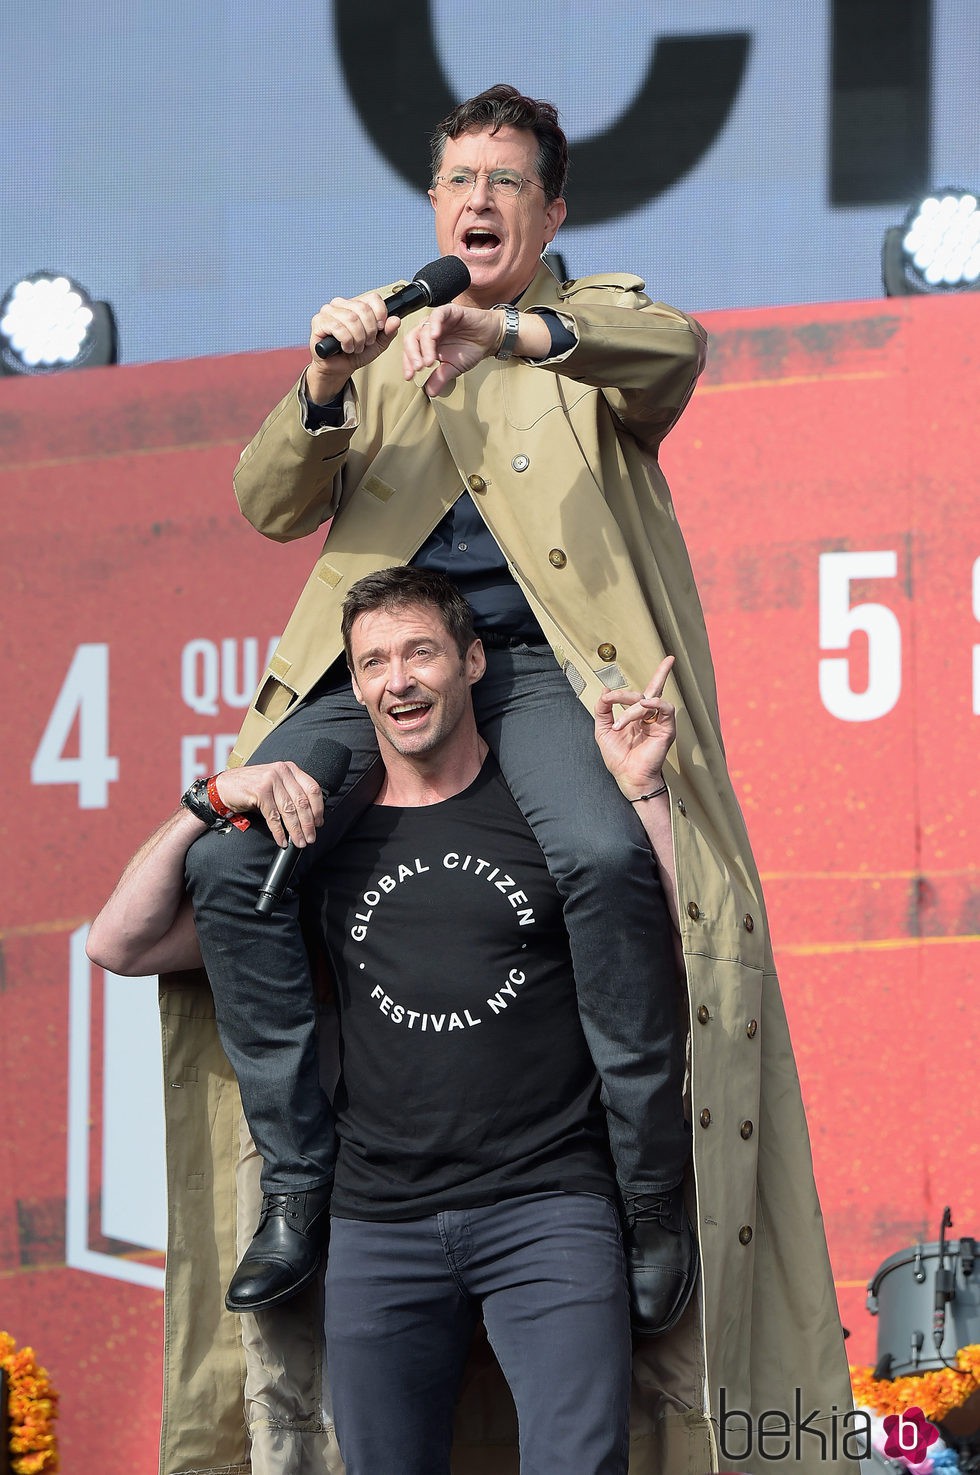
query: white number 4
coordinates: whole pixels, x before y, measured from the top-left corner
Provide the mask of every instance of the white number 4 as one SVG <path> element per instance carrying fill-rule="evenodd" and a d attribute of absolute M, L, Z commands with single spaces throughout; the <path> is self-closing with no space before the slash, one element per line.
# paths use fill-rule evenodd
<path fill-rule="evenodd" d="M 850 584 L 855 580 L 897 577 L 897 554 L 893 551 L 826 552 L 819 559 L 819 633 L 821 649 L 847 649 L 853 632 L 864 632 L 868 642 L 868 682 L 863 692 L 851 689 L 849 656 L 823 658 L 819 663 L 819 690 L 825 709 L 840 720 L 858 722 L 881 718 L 896 706 L 901 692 L 901 632 L 897 616 L 886 606 L 871 602 L 850 605 Z"/>
<path fill-rule="evenodd" d="M 77 648 L 33 759 L 30 776 L 34 784 L 75 784 L 78 789 L 78 808 L 95 809 L 108 807 L 108 785 L 118 779 L 119 763 L 108 751 L 109 673 L 109 649 L 107 644 L 82 644 Z M 77 719 L 77 756 L 66 756 L 65 751 Z"/>

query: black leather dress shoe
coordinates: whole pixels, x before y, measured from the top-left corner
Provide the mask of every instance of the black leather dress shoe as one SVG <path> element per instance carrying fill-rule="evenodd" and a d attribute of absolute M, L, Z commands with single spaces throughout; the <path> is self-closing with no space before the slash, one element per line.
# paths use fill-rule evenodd
<path fill-rule="evenodd" d="M 636 1335 L 655 1336 L 674 1326 L 687 1306 L 696 1283 L 699 1263 L 697 1236 L 688 1218 L 683 1199 L 683 1184 L 667 1192 L 624 1195 L 624 1240 L 629 1288 L 631 1325 Z"/>
<path fill-rule="evenodd" d="M 298 1193 L 264 1193 L 257 1230 L 230 1283 L 225 1299 L 226 1308 L 233 1312 L 247 1312 L 264 1309 L 288 1300 L 312 1280 L 322 1265 L 329 1237 L 329 1207 L 331 1190 L 329 1186 Z"/>

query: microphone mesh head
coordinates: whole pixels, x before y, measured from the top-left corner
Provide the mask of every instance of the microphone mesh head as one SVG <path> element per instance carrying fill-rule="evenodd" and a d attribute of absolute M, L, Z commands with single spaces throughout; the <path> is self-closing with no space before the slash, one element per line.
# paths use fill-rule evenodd
<path fill-rule="evenodd" d="M 430 305 L 434 307 L 446 304 L 466 290 L 471 280 L 470 274 L 464 263 L 455 255 L 447 255 L 424 266 L 415 274 L 413 280 L 421 284 L 429 294 Z"/>
<path fill-rule="evenodd" d="M 347 747 L 332 739 L 320 736 L 312 744 L 306 756 L 297 755 L 292 759 L 299 767 L 304 769 L 320 784 L 321 788 L 334 794 L 341 786 L 349 768 L 352 755 Z"/>

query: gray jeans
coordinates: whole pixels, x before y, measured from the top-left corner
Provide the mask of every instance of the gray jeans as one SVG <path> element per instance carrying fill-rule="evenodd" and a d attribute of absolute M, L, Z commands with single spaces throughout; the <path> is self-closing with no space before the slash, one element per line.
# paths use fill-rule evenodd
<path fill-rule="evenodd" d="M 563 901 L 582 1025 L 601 1081 L 612 1151 L 620 1186 L 631 1191 L 670 1188 L 682 1177 L 689 1150 L 682 1109 L 683 1045 L 679 1023 L 677 976 L 665 899 L 642 825 L 604 765 L 594 742 L 593 724 L 546 645 L 487 650 L 487 672 L 473 690 L 477 722 L 542 850 Z M 253 824 L 247 832 L 206 833 L 189 849 L 186 871 L 201 947 L 213 991 L 220 1038 L 238 1078 L 245 1115 L 265 1164 L 264 1191 L 300 1191 L 330 1183 L 337 1151 L 330 1107 L 318 1081 L 314 1000 L 308 957 L 299 922 L 302 862 L 295 885 L 271 917 L 254 913 L 254 902 L 276 848 L 263 825 Z M 354 758 L 340 799 L 379 756 L 372 728 L 339 663 L 329 671 L 309 698 L 262 742 L 251 762 L 291 759 L 301 765 L 317 736 L 327 735 L 351 749 Z"/>
<path fill-rule="evenodd" d="M 448 1211 L 401 1223 L 333 1219 L 325 1289 L 326 1344 L 336 1432 L 348 1475 L 449 1475 L 454 1407 L 474 1328 L 480 1317 L 517 1406 L 521 1475 L 627 1475 L 631 1354 L 626 1279 L 617 1210 L 607 1199 L 584 1193 L 537 1193 L 478 1208 Z"/>

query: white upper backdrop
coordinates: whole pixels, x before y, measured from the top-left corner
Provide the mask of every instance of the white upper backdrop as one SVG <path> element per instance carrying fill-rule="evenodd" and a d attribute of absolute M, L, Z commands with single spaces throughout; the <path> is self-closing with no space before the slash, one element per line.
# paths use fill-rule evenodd
<path fill-rule="evenodd" d="M 123 0 L 44 0 L 19 8 L 7 0 L 0 29 L 0 293 L 22 274 L 45 267 L 65 271 L 115 308 L 123 363 L 289 346 L 305 343 L 310 315 L 324 300 L 411 274 L 435 254 L 426 195 L 404 181 L 376 146 L 353 100 L 337 41 L 335 6 L 362 19 L 356 62 L 380 110 L 412 90 L 417 72 L 413 44 L 431 26 L 435 58 L 456 100 L 503 79 L 557 104 L 574 150 L 617 124 L 639 95 L 658 40 L 747 36 L 745 68 L 718 136 L 679 181 L 618 217 L 576 227 L 573 210 L 555 243 L 573 276 L 600 270 L 634 270 L 654 295 L 689 311 L 879 296 L 881 235 L 904 213 L 898 202 L 835 206 L 829 182 L 831 0 L 610 0 L 565 4 L 528 0 L 401 0 L 396 36 L 388 0 L 293 0 L 285 7 L 259 0 L 170 0 L 166 6 Z M 931 0 L 930 183 L 980 186 L 979 0 Z M 666 140 L 633 135 L 632 167 L 654 166 Z M 417 159 L 427 158 L 427 129 L 439 119 L 418 97 Z"/>

